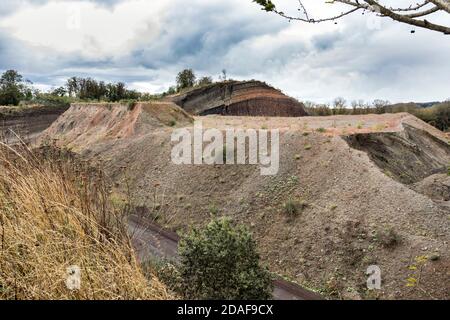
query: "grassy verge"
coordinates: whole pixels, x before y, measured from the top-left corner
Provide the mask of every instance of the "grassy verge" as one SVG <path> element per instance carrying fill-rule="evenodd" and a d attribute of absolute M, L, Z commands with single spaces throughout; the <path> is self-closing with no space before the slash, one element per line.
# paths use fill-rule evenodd
<path fill-rule="evenodd" d="M 13 150 L 1 144 L 0 149 L 0 299 L 166 299 L 170 298 L 164 286 L 153 276 L 145 277 L 135 256 L 127 234 L 123 217 L 119 212 L 115 212 L 107 203 L 108 190 L 102 173 L 75 159 L 70 153 L 49 148 L 33 152 L 24 148 L 20 150 Z M 81 272 L 79 290 L 69 290 L 66 284 L 69 276 L 68 268 L 72 266 L 78 266 Z"/>

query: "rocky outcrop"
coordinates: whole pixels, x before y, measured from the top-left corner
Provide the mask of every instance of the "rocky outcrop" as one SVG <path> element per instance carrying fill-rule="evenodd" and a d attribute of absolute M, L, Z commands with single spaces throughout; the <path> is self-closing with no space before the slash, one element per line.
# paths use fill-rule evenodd
<path fill-rule="evenodd" d="M 195 115 L 206 115 L 213 114 L 243 116 L 271 116 L 298 117 L 307 115 L 303 104 L 292 98 L 285 95 L 280 91 L 260 81 L 248 81 L 244 82 L 234 81 L 225 81 L 227 82 L 217 83 L 172 96 L 168 98 L 188 112 Z"/>
<path fill-rule="evenodd" d="M 450 156 L 450 145 L 438 137 L 425 130 L 403 123 L 404 130 L 399 132 L 354 134 L 345 138 L 351 147 L 360 150 L 365 151 L 373 162 L 385 173 L 392 178 L 404 184 L 411 184 L 416 183 L 427 177 L 435 174 L 447 172 Z"/>
<path fill-rule="evenodd" d="M 67 107 L 55 107 L 34 106 L 30 107 L 0 107 L 0 138 L 8 143 L 15 143 L 19 141 L 18 135 L 23 140 L 27 142 L 34 140 L 37 136 L 39 134 L 46 129 L 63 113 L 69 108 Z"/>

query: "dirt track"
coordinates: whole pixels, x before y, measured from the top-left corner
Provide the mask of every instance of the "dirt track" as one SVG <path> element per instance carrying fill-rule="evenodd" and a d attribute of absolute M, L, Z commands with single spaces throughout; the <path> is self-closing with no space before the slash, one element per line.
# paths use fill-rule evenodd
<path fill-rule="evenodd" d="M 179 259 L 178 254 L 178 245 L 179 237 L 176 233 L 168 231 L 144 218 L 132 214 L 129 218 L 128 227 L 132 240 L 133 245 L 140 260 L 144 261 L 151 257 L 163 258 L 169 260 L 176 261 Z M 318 300 L 322 299 L 320 296 L 293 283 L 287 281 L 281 278 L 277 278 L 274 282 L 274 291 L 273 296 L 275 300 Z"/>

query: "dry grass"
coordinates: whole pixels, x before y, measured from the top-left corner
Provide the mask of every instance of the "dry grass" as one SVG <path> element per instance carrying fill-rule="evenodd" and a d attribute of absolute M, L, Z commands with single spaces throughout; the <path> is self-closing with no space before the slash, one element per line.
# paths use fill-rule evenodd
<path fill-rule="evenodd" d="M 109 207 L 107 201 L 108 190 L 102 173 L 75 159 L 70 153 L 49 148 L 35 152 L 23 148 L 19 152 L 2 145 L 0 149 L 0 299 L 170 299 L 166 289 L 156 278 L 150 280 L 145 277 L 131 247 L 122 216 Z M 68 266 L 78 265 L 81 270 L 81 288 L 73 292 L 66 287 Z"/>

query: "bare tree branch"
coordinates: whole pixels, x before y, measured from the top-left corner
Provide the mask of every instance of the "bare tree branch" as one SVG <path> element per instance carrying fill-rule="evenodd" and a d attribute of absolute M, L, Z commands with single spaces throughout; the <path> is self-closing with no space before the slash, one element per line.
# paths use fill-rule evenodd
<path fill-rule="evenodd" d="M 388 17 L 398 22 L 446 34 L 450 34 L 450 27 L 446 25 L 438 24 L 431 22 L 424 18 L 438 12 L 446 14 L 450 14 L 450 0 L 423 0 L 422 2 L 399 8 L 388 7 L 380 3 L 381 0 L 329 0 L 325 2 L 329 4 L 339 3 L 352 8 L 333 16 L 316 18 L 308 12 L 303 0 L 298 0 L 299 6 L 299 10 L 303 14 L 297 17 L 289 15 L 277 9 L 274 3 L 270 0 L 252 0 L 261 5 L 264 11 L 273 12 L 289 20 L 294 20 L 309 23 L 318 23 L 338 20 L 359 10 L 371 11 L 383 17 Z M 429 4 L 433 7 L 428 8 Z"/>
<path fill-rule="evenodd" d="M 445 34 L 450 34 L 450 27 L 435 24 L 430 22 L 426 20 L 417 20 L 404 15 L 399 14 L 392 11 L 380 5 L 377 1 L 373 0 L 363 0 L 367 3 L 372 6 L 377 6 L 380 11 L 382 15 L 390 18 L 396 21 L 401 22 L 419 27 L 425 28 L 431 30 L 441 32 Z"/>
<path fill-rule="evenodd" d="M 443 10 L 444 10 L 448 13 L 450 13 L 450 1 L 448 0 L 429 0 L 429 2 L 433 3 L 435 5 Z"/>

